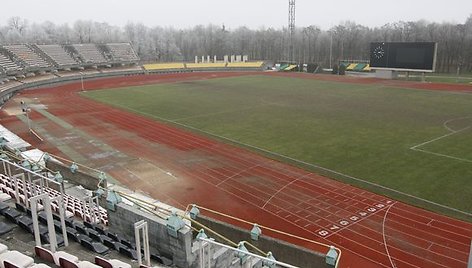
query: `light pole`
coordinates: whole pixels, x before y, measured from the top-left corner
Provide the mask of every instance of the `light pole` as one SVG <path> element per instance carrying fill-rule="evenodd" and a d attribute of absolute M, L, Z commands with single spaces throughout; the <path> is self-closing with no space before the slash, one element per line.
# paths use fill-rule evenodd
<path fill-rule="evenodd" d="M 79 72 L 81 76 L 81 88 L 83 92 L 84 90 L 84 85 L 83 76 L 84 76 L 82 72 Z"/>
<path fill-rule="evenodd" d="M 330 53 L 329 57 L 330 69 L 332 69 L 332 51 L 333 41 L 332 32 L 330 32 Z"/>

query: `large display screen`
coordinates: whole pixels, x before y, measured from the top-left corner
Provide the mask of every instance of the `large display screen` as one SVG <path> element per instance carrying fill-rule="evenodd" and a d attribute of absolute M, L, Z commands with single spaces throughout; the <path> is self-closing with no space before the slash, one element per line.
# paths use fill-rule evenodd
<path fill-rule="evenodd" d="M 370 65 L 372 69 L 381 69 L 413 71 L 433 72 L 435 69 L 437 49 L 437 43 L 431 42 L 378 42 L 374 43 L 371 43 L 370 50 Z"/>

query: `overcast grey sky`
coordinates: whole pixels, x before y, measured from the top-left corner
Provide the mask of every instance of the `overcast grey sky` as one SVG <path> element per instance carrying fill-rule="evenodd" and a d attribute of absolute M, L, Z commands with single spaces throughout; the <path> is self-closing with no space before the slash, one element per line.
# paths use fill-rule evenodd
<path fill-rule="evenodd" d="M 251 28 L 258 28 L 262 26 L 279 28 L 286 25 L 288 20 L 288 0 L 130 0 L 3 0 L 1 4 L 2 14 L 0 18 L 0 24 L 4 25 L 9 17 L 18 16 L 25 18 L 32 22 L 42 22 L 47 20 L 57 23 L 71 23 L 78 19 L 91 20 L 122 26 L 128 22 L 141 22 L 149 26 L 172 26 L 179 28 L 211 23 L 219 25 L 224 24 L 228 27 L 247 26 Z M 324 30 L 343 21 L 350 20 L 366 26 L 380 26 L 389 22 L 418 20 L 423 19 L 436 22 L 450 22 L 463 23 L 472 12 L 472 0 L 448 0 L 444 1 L 432 0 L 332 0 L 297 0 L 297 26 L 318 25 Z"/>

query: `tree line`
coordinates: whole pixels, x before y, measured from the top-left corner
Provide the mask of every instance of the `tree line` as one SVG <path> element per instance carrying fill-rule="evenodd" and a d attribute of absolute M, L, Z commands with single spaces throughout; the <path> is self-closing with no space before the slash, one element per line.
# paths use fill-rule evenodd
<path fill-rule="evenodd" d="M 125 42 L 131 42 L 141 59 L 147 62 L 193 61 L 195 56 L 216 55 L 221 58 L 225 55 L 248 55 L 251 60 L 288 61 L 290 36 L 286 28 L 279 29 L 270 27 L 257 29 L 242 27 L 229 29 L 222 25 L 198 25 L 191 28 L 181 29 L 170 27 L 149 27 L 140 23 L 129 22 L 123 27 L 114 26 L 107 23 L 79 20 L 71 25 L 67 24 L 58 25 L 51 22 L 33 23 L 19 17 L 11 17 L 5 25 L 0 25 L 0 44 L 30 43 L 47 44 Z M 369 42 L 416 41 L 438 42 L 438 53 L 437 70 L 441 72 L 455 72 L 459 66 L 462 72 L 472 72 L 472 15 L 462 24 L 428 22 L 423 20 L 391 23 L 378 27 L 367 27 L 348 20 L 327 30 L 322 30 L 318 26 L 298 27 L 293 38 L 294 46 L 293 60 L 302 63 L 315 63 L 325 67 L 336 64 L 341 60 L 369 60 Z"/>

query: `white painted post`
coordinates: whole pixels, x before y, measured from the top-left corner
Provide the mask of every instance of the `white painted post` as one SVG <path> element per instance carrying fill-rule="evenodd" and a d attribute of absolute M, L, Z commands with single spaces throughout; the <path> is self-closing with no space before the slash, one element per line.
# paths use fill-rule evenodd
<path fill-rule="evenodd" d="M 20 174 L 15 175 L 12 177 L 14 180 L 15 187 L 15 191 L 16 203 L 20 203 L 19 192 L 19 186 L 18 179 L 19 181 L 20 177 L 23 177 L 24 178 L 24 173 L 20 173 Z"/>
<path fill-rule="evenodd" d="M 202 63 L 205 63 L 205 57 L 204 56 L 200 57 L 202 58 Z"/>
<path fill-rule="evenodd" d="M 142 265 L 141 248 L 140 232 L 142 229 L 143 243 L 144 255 L 145 265 L 150 266 L 150 256 L 149 245 L 148 228 L 148 224 L 146 221 L 142 220 L 138 222 L 134 223 L 135 232 L 136 254 L 137 252 L 138 265 L 140 266 Z"/>
<path fill-rule="evenodd" d="M 215 54 L 214 59 L 214 63 L 218 62 L 217 61 L 217 56 Z"/>
<path fill-rule="evenodd" d="M 201 240 L 199 241 L 200 251 L 200 268 L 204 268 L 204 262 L 205 262 L 204 258 L 204 254 L 203 243 L 205 243 Z"/>
<path fill-rule="evenodd" d="M 248 55 L 244 55 L 243 58 L 243 62 L 247 62 L 248 60 Z"/>
<path fill-rule="evenodd" d="M 198 56 L 195 56 L 195 64 L 199 63 L 198 62 Z"/>
<path fill-rule="evenodd" d="M 237 55 L 236 58 L 236 62 L 241 62 L 242 60 L 242 55 Z"/>
<path fill-rule="evenodd" d="M 66 247 L 69 245 L 65 221 L 65 211 L 63 198 L 62 194 L 53 199 L 51 199 L 51 201 L 56 200 L 58 201 L 59 212 L 61 225 L 63 235 L 64 245 Z"/>
<path fill-rule="evenodd" d="M 210 63 L 210 57 L 211 56 L 207 55 L 207 63 Z"/>
<path fill-rule="evenodd" d="M 224 63 L 227 64 L 228 62 L 228 55 L 224 55 Z"/>
<path fill-rule="evenodd" d="M 57 242 L 51 208 L 50 201 L 48 194 L 41 194 L 30 199 L 32 204 L 31 205 L 32 216 L 34 233 L 35 237 L 36 246 L 41 246 L 41 241 L 40 237 L 37 210 L 37 205 L 40 199 L 43 201 L 43 208 L 46 213 L 47 219 L 48 232 L 50 243 L 50 249 L 53 254 L 56 250 L 57 246 Z"/>
<path fill-rule="evenodd" d="M 28 208 L 29 208 L 28 195 L 26 181 L 26 179 L 24 175 L 22 176 L 23 192 L 25 200 L 25 207 Z"/>

